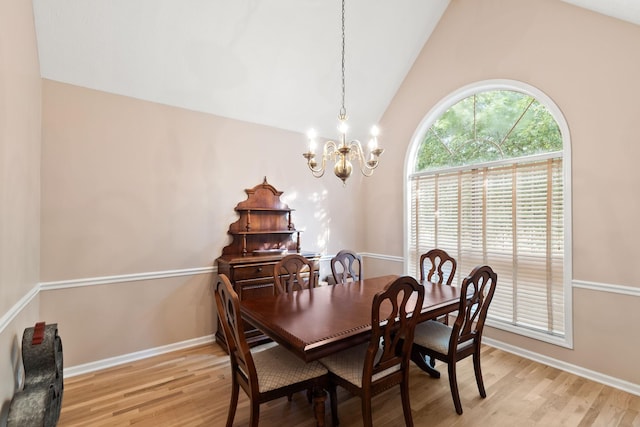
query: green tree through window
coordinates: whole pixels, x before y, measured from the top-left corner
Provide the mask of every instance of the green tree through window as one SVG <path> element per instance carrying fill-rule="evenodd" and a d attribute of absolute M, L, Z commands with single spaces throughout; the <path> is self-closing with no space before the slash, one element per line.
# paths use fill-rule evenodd
<path fill-rule="evenodd" d="M 534 98 L 519 92 L 507 90 L 496 90 L 475 94 L 460 101 L 447 110 L 429 129 L 419 149 L 414 172 L 426 171 L 446 167 L 460 166 L 562 150 L 562 137 L 556 121 L 546 108 Z"/>

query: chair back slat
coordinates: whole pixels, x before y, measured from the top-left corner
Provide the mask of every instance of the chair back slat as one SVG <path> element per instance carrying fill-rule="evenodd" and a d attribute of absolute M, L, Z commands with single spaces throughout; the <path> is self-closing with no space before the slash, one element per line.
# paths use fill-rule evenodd
<path fill-rule="evenodd" d="M 433 249 L 425 253 L 420 256 L 420 276 L 421 280 L 425 280 L 434 283 L 451 285 L 456 271 L 457 265 L 457 261 L 445 251 L 441 249 Z"/>
<path fill-rule="evenodd" d="M 331 271 L 336 284 L 347 283 L 350 279 L 354 281 L 358 281 L 362 279 L 362 271 L 363 269 L 361 256 L 350 250 L 341 250 L 331 260 Z"/>
<path fill-rule="evenodd" d="M 312 261 L 298 254 L 290 254 L 281 259 L 274 267 L 274 293 L 277 295 L 303 289 L 311 288 L 317 286 L 315 271 L 314 272 L 315 263 Z"/>

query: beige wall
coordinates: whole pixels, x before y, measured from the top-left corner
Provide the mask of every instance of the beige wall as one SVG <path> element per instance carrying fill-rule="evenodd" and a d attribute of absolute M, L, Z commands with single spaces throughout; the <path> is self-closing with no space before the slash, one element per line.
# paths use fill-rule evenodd
<path fill-rule="evenodd" d="M 41 317 L 56 319 L 64 345 L 65 366 L 72 367 L 85 363 L 100 361 L 105 358 L 120 356 L 208 336 L 215 330 L 215 313 L 213 309 L 212 274 L 186 276 L 78 287 L 42 292 L 40 297 Z"/>
<path fill-rule="evenodd" d="M 360 203 L 362 178 L 354 175 L 346 188 L 332 175 L 319 180 L 312 177 L 301 154 L 306 147 L 304 135 L 166 106 L 45 80 L 43 86 L 42 207 L 42 254 L 41 277 L 47 290 L 42 292 L 42 313 L 58 320 L 60 333 L 65 343 L 65 360 L 68 367 L 213 334 L 214 305 L 210 290 L 211 275 L 183 276 L 169 280 L 156 278 L 123 282 L 132 275 L 211 267 L 229 240 L 227 227 L 238 218 L 233 208 L 247 196 L 244 190 L 261 183 L 265 176 L 272 185 L 284 192 L 281 199 L 295 209 L 293 220 L 297 228 L 302 229 L 302 249 L 331 254 L 344 247 L 360 249 L 361 221 L 355 221 Z M 105 285 L 67 289 L 55 289 L 72 281 L 96 278 L 107 280 Z M 135 328 L 150 326 L 149 319 L 161 319 L 161 324 L 175 324 L 181 326 L 145 334 Z M 99 343 L 100 337 L 110 337 L 109 346 Z"/>
<path fill-rule="evenodd" d="M 640 59 L 634 54 L 640 41 L 640 27 L 585 11 L 556 0 L 454 0 L 383 117 L 385 156 L 380 167 L 372 178 L 352 177 L 345 189 L 335 177 L 311 178 L 302 159 L 304 135 L 57 83 L 39 79 L 31 3 L 14 0 L 0 2 L 0 134 L 1 194 L 0 316 L 14 313 L 17 305 L 41 280 L 45 289 L 0 332 L 2 398 L 8 399 L 14 388 L 16 344 L 23 329 L 39 319 L 57 323 L 65 346 L 65 366 L 74 366 L 213 334 L 214 318 L 210 287 L 212 272 L 163 277 L 163 273 L 210 267 L 227 241 L 226 229 L 236 218 L 232 208 L 245 197 L 244 189 L 257 185 L 265 175 L 295 211 L 294 223 L 304 229 L 303 248 L 331 254 L 346 246 L 370 254 L 365 261 L 367 272 L 402 272 L 398 258 L 403 255 L 403 184 L 405 155 L 412 135 L 425 114 L 447 94 L 474 81 L 501 78 L 520 80 L 541 89 L 557 103 L 569 123 L 573 147 L 573 279 L 640 288 L 640 275 L 632 266 L 640 251 L 635 242 L 640 201 L 634 190 L 640 176 L 634 164 L 640 150 L 634 124 L 640 72 Z M 640 374 L 634 365 L 640 350 L 618 332 L 621 325 L 638 323 L 637 297 L 580 289 L 574 289 L 574 350 L 568 350 L 493 330 L 487 335 L 524 348 L 640 385 Z M 41 89 L 42 93 L 42 162 L 40 158 Z"/>
<path fill-rule="evenodd" d="M 424 117 L 439 101 L 455 90 L 474 82 L 491 79 L 510 79 L 525 82 L 543 91 L 559 106 L 569 125 L 572 145 L 573 217 L 573 280 L 640 287 L 640 272 L 634 263 L 640 256 L 637 237 L 640 233 L 640 198 L 637 190 L 640 174 L 636 159 L 640 156 L 637 127 L 638 99 L 640 92 L 640 57 L 636 54 L 640 41 L 640 27 L 580 9 L 557 0 L 453 0 L 380 122 L 388 142 L 384 164 L 366 187 L 367 230 L 379 224 L 388 224 L 381 232 L 367 234 L 366 252 L 401 255 L 403 251 L 402 233 L 403 203 L 402 192 L 405 158 L 413 134 Z M 496 331 L 489 331 L 487 335 L 560 360 L 638 384 L 640 376 L 636 361 L 640 358 L 640 348 L 635 341 L 620 335 L 620 328 L 639 323 L 638 297 L 605 292 L 574 289 L 574 350 L 569 350 Z M 380 209 L 379 196 L 385 200 L 385 209 Z"/>
<path fill-rule="evenodd" d="M 40 171 L 41 99 L 41 85 L 31 1 L 3 0 L 0 4 L 0 327 L 0 401 L 3 408 L 0 414 L 0 425 L 6 414 L 7 404 L 14 392 L 16 367 L 21 366 L 17 344 L 21 342 L 23 329 L 32 325 L 38 320 L 38 301 L 36 297 L 20 311 L 14 309 L 21 301 L 26 304 L 24 297 L 31 295 L 38 283 L 39 269 Z"/>

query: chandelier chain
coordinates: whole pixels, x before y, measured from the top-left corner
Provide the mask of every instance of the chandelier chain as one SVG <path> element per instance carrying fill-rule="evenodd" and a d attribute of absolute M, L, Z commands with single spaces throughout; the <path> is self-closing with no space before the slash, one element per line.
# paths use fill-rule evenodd
<path fill-rule="evenodd" d="M 342 46 L 341 69 L 341 74 L 342 78 L 341 85 L 342 89 L 341 100 L 341 107 L 339 115 L 340 120 L 346 120 L 345 95 L 345 0 L 342 0 Z"/>

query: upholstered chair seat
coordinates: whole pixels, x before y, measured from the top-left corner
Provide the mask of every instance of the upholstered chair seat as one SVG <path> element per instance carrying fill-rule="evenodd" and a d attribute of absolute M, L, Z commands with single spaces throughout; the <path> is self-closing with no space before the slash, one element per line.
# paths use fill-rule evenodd
<path fill-rule="evenodd" d="M 362 387 L 362 378 L 366 352 L 370 343 L 364 343 L 360 345 L 329 356 L 321 359 L 320 362 L 327 368 L 336 375 L 344 379 L 357 387 Z M 400 365 L 396 365 L 374 375 L 372 379 L 373 382 L 394 372 L 400 370 Z M 376 359 L 376 364 L 379 357 L 379 355 Z"/>
<path fill-rule="evenodd" d="M 294 384 L 310 380 L 328 373 L 327 369 L 321 364 L 317 362 L 306 363 L 281 346 L 277 345 L 252 354 L 257 374 L 259 390 L 262 393 L 281 388 Z"/>
<path fill-rule="evenodd" d="M 453 329 L 452 327 L 441 322 L 430 320 L 419 324 L 415 326 L 414 344 L 431 349 L 443 354 L 447 354 L 449 347 L 449 343 Z M 463 343 L 458 344 L 458 351 L 462 350 L 474 344 L 472 339 L 471 339 Z"/>

